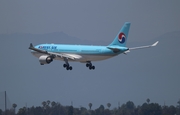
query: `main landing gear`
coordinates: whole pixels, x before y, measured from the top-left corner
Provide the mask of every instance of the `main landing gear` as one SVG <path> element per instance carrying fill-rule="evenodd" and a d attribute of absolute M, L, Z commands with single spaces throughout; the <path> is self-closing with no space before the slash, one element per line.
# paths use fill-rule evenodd
<path fill-rule="evenodd" d="M 72 70 L 73 69 L 72 66 L 69 65 L 68 60 L 67 58 L 64 58 L 65 64 L 63 64 L 63 67 L 67 69 L 65 70 Z"/>
<path fill-rule="evenodd" d="M 94 70 L 95 69 L 95 65 L 94 67 L 90 61 L 89 60 L 86 64 L 86 68 L 87 66 L 91 71 L 91 69 Z"/>
<path fill-rule="evenodd" d="M 71 66 L 68 64 L 63 64 L 63 67 L 67 69 L 65 70 L 72 70 L 73 69 L 72 66 Z"/>
<path fill-rule="evenodd" d="M 63 64 L 63 67 L 67 69 L 65 70 L 72 70 L 73 69 L 72 66 L 69 65 L 68 60 L 67 58 L 64 58 L 65 64 Z M 95 68 L 96 67 L 92 65 L 91 61 L 87 61 L 86 66 L 87 67 L 91 70 L 94 70 Z"/>

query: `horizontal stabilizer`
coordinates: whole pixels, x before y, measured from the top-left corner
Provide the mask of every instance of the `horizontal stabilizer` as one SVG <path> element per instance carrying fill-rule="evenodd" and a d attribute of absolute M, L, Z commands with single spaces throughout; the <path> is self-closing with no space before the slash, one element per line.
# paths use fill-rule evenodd
<path fill-rule="evenodd" d="M 115 46 L 107 46 L 107 48 L 112 50 L 112 51 L 116 53 L 121 51 L 122 52 L 129 50 L 129 49 L 125 47 Z"/>
<path fill-rule="evenodd" d="M 137 47 L 129 48 L 129 50 L 139 49 L 148 48 L 156 46 L 159 42 L 160 41 L 155 42 L 154 44 L 150 45 Z"/>
<path fill-rule="evenodd" d="M 159 41 L 156 42 L 152 45 L 153 47 L 157 45 Z"/>
<path fill-rule="evenodd" d="M 125 51 L 124 54 L 129 53 L 131 49 L 132 50 L 141 49 L 148 48 L 156 46 L 159 42 L 159 41 L 155 42 L 154 44 L 150 45 L 137 47 L 129 48 L 129 50 Z"/>

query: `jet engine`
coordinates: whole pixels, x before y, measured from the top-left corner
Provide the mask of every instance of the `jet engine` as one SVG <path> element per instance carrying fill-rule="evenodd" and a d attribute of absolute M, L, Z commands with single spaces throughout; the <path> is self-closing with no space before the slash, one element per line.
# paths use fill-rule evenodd
<path fill-rule="evenodd" d="M 39 57 L 39 61 L 41 65 L 48 64 L 52 62 L 53 61 L 52 57 L 45 55 L 43 55 Z"/>

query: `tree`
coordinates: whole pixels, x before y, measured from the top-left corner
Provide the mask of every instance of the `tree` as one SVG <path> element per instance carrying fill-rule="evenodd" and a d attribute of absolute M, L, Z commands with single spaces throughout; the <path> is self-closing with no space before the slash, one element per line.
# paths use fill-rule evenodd
<path fill-rule="evenodd" d="M 127 109 L 126 104 L 122 104 L 120 108 L 119 109 L 120 114 L 122 115 L 126 115 L 127 113 Z"/>
<path fill-rule="evenodd" d="M 150 104 L 144 103 L 141 107 L 140 115 L 161 115 L 162 113 L 162 109 L 160 105 L 156 103 L 152 103 Z"/>
<path fill-rule="evenodd" d="M 169 110 L 169 113 L 168 114 L 170 114 L 170 115 L 175 115 L 176 114 L 176 108 L 175 107 L 171 105 L 168 109 Z M 167 113 L 166 114 L 167 114 Z"/>
<path fill-rule="evenodd" d="M 110 110 L 111 104 L 110 103 L 107 103 L 107 106 Z"/>
<path fill-rule="evenodd" d="M 109 109 L 105 109 L 104 112 L 104 114 L 102 115 L 111 115 L 111 111 Z"/>
<path fill-rule="evenodd" d="M 130 110 L 133 110 L 135 106 L 133 102 L 132 101 L 128 101 L 126 104 L 126 108 Z"/>
<path fill-rule="evenodd" d="M 179 105 L 178 105 L 180 109 L 180 101 L 180 99 L 177 103 L 179 104 Z"/>
<path fill-rule="evenodd" d="M 16 110 L 17 104 L 14 103 L 12 106 L 14 109 L 14 113 L 16 113 L 15 108 Z"/>
<path fill-rule="evenodd" d="M 56 102 L 52 101 L 54 102 L 51 102 L 51 106 L 54 107 L 56 106 Z"/>
<path fill-rule="evenodd" d="M 25 108 L 20 108 L 17 114 L 18 115 L 25 115 L 26 113 L 26 112 Z"/>
<path fill-rule="evenodd" d="M 44 100 L 42 103 L 43 107 L 44 108 L 45 108 L 47 104 Z"/>
<path fill-rule="evenodd" d="M 2 115 L 3 112 L 0 108 L 0 115 Z"/>
<path fill-rule="evenodd" d="M 180 99 L 179 100 L 177 103 L 179 104 L 177 107 L 177 114 L 180 115 Z"/>
<path fill-rule="evenodd" d="M 100 105 L 99 109 L 103 111 L 104 111 L 104 106 L 102 105 Z"/>
<path fill-rule="evenodd" d="M 68 115 L 73 115 L 73 106 L 70 106 L 68 109 Z"/>
<path fill-rule="evenodd" d="M 134 114 L 135 105 L 134 104 L 132 101 L 128 101 L 127 103 L 126 101 L 125 109 L 125 113 L 126 115 L 130 115 Z"/>
<path fill-rule="evenodd" d="M 51 101 L 47 100 L 47 104 L 49 107 L 50 102 Z"/>
<path fill-rule="evenodd" d="M 97 109 L 95 111 L 97 115 L 104 115 L 104 106 L 103 105 L 99 105 L 101 106 Z"/>
<path fill-rule="evenodd" d="M 147 100 L 146 100 L 149 105 L 150 100 L 148 97 Z"/>
<path fill-rule="evenodd" d="M 92 103 L 89 103 L 89 107 L 91 111 Z"/>

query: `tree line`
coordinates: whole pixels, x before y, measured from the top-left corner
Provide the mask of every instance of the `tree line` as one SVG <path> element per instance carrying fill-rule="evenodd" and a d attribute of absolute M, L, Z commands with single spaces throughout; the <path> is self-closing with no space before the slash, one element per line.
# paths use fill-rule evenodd
<path fill-rule="evenodd" d="M 17 106 L 17 104 L 13 104 L 12 107 L 12 109 L 4 111 L 3 112 L 0 108 L 0 115 L 180 115 L 180 100 L 176 103 L 178 104 L 176 107 L 172 105 L 170 106 L 165 106 L 167 105 L 162 106 L 157 103 L 150 103 L 150 99 L 147 99 L 146 102 L 141 105 L 135 106 L 135 104 L 131 101 L 129 101 L 116 108 L 111 109 L 111 103 L 107 103 L 107 105 L 101 105 L 97 108 L 93 110 L 91 109 L 93 105 L 94 104 L 90 103 L 88 104 L 89 108 L 82 107 L 78 108 L 76 108 L 72 106 L 64 106 L 59 103 L 60 102 L 48 101 L 43 101 L 41 106 L 33 107 L 35 106 L 29 107 L 24 107 L 20 108 L 17 112 L 15 111 Z M 104 107 L 107 106 L 106 108 Z"/>

